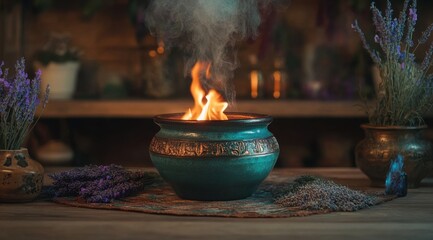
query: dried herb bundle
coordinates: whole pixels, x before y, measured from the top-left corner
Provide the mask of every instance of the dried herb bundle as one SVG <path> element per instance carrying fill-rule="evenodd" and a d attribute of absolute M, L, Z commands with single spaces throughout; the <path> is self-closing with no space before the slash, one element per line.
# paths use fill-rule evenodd
<path fill-rule="evenodd" d="M 353 190 L 325 179 L 311 176 L 301 176 L 295 180 L 293 184 L 287 185 L 282 188 L 276 188 L 272 191 L 275 197 L 275 202 L 285 207 L 294 208 L 301 210 L 318 211 L 354 211 L 372 206 L 376 204 L 378 200 L 377 197 L 367 195 L 359 191 Z"/>
<path fill-rule="evenodd" d="M 49 190 L 49 194 L 55 197 L 77 196 L 88 202 L 93 202 L 106 203 L 111 202 L 115 199 L 118 199 L 132 195 L 142 190 L 147 186 L 151 184 L 157 179 L 158 175 L 154 173 L 138 172 L 129 171 L 118 165 L 98 166 L 91 165 L 84 167 L 75 169 L 59 173 L 49 175 L 54 181 L 52 186 Z"/>

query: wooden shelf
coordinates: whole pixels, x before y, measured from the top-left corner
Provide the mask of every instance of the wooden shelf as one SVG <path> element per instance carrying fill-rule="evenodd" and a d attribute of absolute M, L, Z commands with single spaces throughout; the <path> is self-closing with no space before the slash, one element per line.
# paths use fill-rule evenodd
<path fill-rule="evenodd" d="M 169 100 L 84 100 L 50 101 L 42 116 L 44 118 L 94 118 L 92 117 L 105 118 L 113 117 L 120 118 L 146 118 L 161 114 L 168 113 L 183 112 L 193 105 L 192 100 L 173 99 Z M 357 106 L 358 102 L 354 101 L 302 101 L 280 100 L 239 100 L 234 107 L 232 107 L 227 111 L 261 113 L 270 115 L 276 117 L 323 117 L 327 118 L 338 117 L 365 117 L 365 113 Z"/>

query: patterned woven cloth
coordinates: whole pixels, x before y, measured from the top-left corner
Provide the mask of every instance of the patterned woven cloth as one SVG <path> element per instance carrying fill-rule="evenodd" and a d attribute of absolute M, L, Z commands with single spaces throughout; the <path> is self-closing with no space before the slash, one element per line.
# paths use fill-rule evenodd
<path fill-rule="evenodd" d="M 253 196 L 242 200 L 226 201 L 193 201 L 180 199 L 173 191 L 170 186 L 161 180 L 154 183 L 137 196 L 127 198 L 109 203 L 88 203 L 74 197 L 53 199 L 55 202 L 78 207 L 129 211 L 156 214 L 191 216 L 235 217 L 240 218 L 275 218 L 299 216 L 303 216 L 333 212 L 329 209 L 321 210 L 307 210 L 296 207 L 286 207 L 276 203 L 271 189 L 275 189 L 276 186 L 281 187 L 284 183 L 289 183 L 294 179 L 277 172 L 273 172 L 264 182 L 259 188 Z M 377 193 L 369 193 L 369 195 L 374 197 L 374 205 L 393 199 L 394 197 Z"/>

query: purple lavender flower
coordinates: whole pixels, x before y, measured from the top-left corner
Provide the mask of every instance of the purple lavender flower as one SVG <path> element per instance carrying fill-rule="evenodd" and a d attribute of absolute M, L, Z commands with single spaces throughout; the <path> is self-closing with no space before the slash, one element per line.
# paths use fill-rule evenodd
<path fill-rule="evenodd" d="M 128 196 L 141 190 L 155 181 L 157 175 L 152 173 L 135 172 L 129 171 L 118 165 L 98 166 L 92 165 L 59 173 L 49 175 L 54 181 L 50 192 L 56 197 L 71 196 L 77 196 L 89 202 L 102 202 L 104 203 L 114 201 L 112 200 Z"/>
<path fill-rule="evenodd" d="M 417 2 L 416 0 L 412 0 L 411 7 L 410 5 L 409 12 L 409 18 L 407 24 L 406 43 L 409 47 L 413 47 L 413 41 L 412 37 L 415 30 L 415 26 L 417 21 L 417 17 L 416 8 Z"/>
<path fill-rule="evenodd" d="M 59 173 L 52 174 L 49 176 L 56 181 L 63 182 L 68 182 L 80 180 L 81 181 L 91 181 L 106 177 L 106 176 L 120 174 L 127 172 L 123 167 L 116 165 L 102 166 L 90 165 L 82 168 L 77 168 L 72 170 Z"/>
<path fill-rule="evenodd" d="M 413 8 L 410 8 L 409 11 L 409 16 L 411 19 L 411 21 L 416 22 L 417 20 L 417 14 L 416 12 L 417 10 Z"/>
<path fill-rule="evenodd" d="M 47 104 L 48 104 L 50 89 L 50 85 L 48 84 L 46 88 L 44 98 L 43 105 L 43 109 L 45 109 Z"/>
<path fill-rule="evenodd" d="M 393 37 L 394 36 L 398 34 L 399 27 L 398 29 L 399 24 L 398 26 L 398 22 L 397 18 L 394 18 L 392 22 L 391 20 L 391 25 L 390 27 L 391 31 L 390 31 Z"/>
<path fill-rule="evenodd" d="M 425 55 L 424 59 L 421 66 L 422 68 L 422 70 L 427 71 L 428 69 L 432 64 L 431 59 L 432 59 L 433 51 L 433 42 L 432 42 L 428 50 Z"/>
<path fill-rule="evenodd" d="M 407 14 L 407 10 L 409 6 L 410 0 L 404 0 L 403 7 L 400 13 L 398 21 L 399 23 L 399 27 L 398 34 L 396 37 L 395 41 L 397 42 L 401 42 L 402 38 L 403 38 L 404 32 L 406 26 Z"/>
<path fill-rule="evenodd" d="M 376 64 L 380 65 L 382 61 L 379 55 L 375 50 L 371 49 L 365 37 L 365 35 L 359 26 L 358 21 L 355 20 L 353 24 L 351 25 L 354 30 L 359 34 L 364 47 L 369 53 L 373 60 Z"/>
<path fill-rule="evenodd" d="M 401 51 L 401 47 L 399 46 L 397 46 L 397 58 L 399 63 L 401 63 L 405 61 L 406 53 Z"/>
<path fill-rule="evenodd" d="M 10 97 L 10 91 L 11 85 L 7 79 L 8 73 L 8 69 L 5 69 L 5 71 L 2 70 L 4 63 L 1 63 L 0 66 L 0 108 L 1 120 L 3 120 L 4 116 Z"/>
<path fill-rule="evenodd" d="M 433 30 L 433 23 L 427 27 L 427 29 L 423 32 L 421 37 L 420 38 L 418 42 L 419 44 L 423 44 L 427 42 Z"/>
<path fill-rule="evenodd" d="M 34 125 L 33 122 L 36 110 L 39 104 L 39 91 L 41 79 L 40 78 L 41 74 L 40 71 L 36 72 L 35 77 L 31 80 L 25 70 L 25 58 L 21 58 L 16 62 L 15 69 L 15 74 L 12 78 L 8 79 L 7 69 L 3 72 L 2 68 L 3 64 L 0 65 L 0 119 L 0 148 L 14 150 L 19 149 L 25 137 Z"/>
<path fill-rule="evenodd" d="M 99 191 L 95 191 L 92 195 L 86 198 L 87 203 L 88 202 L 98 203 L 106 203 L 111 202 L 115 199 L 117 199 L 130 195 L 139 191 L 143 187 L 141 183 L 139 182 L 132 182 L 128 181 L 115 185 L 114 187 Z"/>
<path fill-rule="evenodd" d="M 381 51 L 380 53 L 370 46 L 356 19 L 352 26 L 359 35 L 364 47 L 380 70 L 382 75 L 382 81 L 377 92 L 383 94 L 377 97 L 373 105 L 369 104 L 365 105 L 365 109 L 369 117 L 370 124 L 374 125 L 383 126 L 395 125 L 402 126 L 417 126 L 425 124 L 422 115 L 433 106 L 433 92 L 427 90 L 426 83 L 429 78 L 428 75 L 433 64 L 433 44 L 432 42 L 429 49 L 425 54 L 424 59 L 420 65 L 414 54 L 420 44 L 426 43 L 429 39 L 433 30 L 433 23 L 422 33 L 417 46 L 414 46 L 413 38 L 415 30 L 415 26 L 418 19 L 417 10 L 417 0 L 404 0 L 403 6 L 397 19 L 394 17 L 391 5 L 391 1 L 387 0 L 387 5 L 384 13 L 379 10 L 373 2 L 371 5 L 371 10 L 373 23 L 376 30 L 373 40 L 380 45 Z M 413 82 L 421 82 L 420 86 L 414 85 Z"/>
<path fill-rule="evenodd" d="M 384 18 L 380 12 L 375 6 L 374 2 L 372 2 L 371 7 L 371 9 L 373 17 L 373 22 L 376 29 L 379 34 L 377 34 L 380 39 L 379 43 L 382 49 L 385 51 L 386 47 L 391 40 L 392 35 L 388 29 L 387 27 L 387 23 Z M 364 34 L 360 28 L 356 29 L 354 30 L 358 32 L 360 36 Z M 365 44 L 363 39 L 364 46 L 366 49 L 369 48 L 368 44 Z M 365 38 L 363 35 L 361 38 L 361 40 L 363 36 Z M 357 22 L 356 25 L 358 25 Z M 368 51 L 371 52 L 371 50 Z"/>

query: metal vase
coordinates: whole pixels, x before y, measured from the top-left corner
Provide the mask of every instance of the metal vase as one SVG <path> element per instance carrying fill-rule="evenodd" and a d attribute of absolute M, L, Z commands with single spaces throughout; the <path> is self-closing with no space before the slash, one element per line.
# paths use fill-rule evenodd
<path fill-rule="evenodd" d="M 27 149 L 23 149 L 17 150 L 0 150 L 0 202 L 25 202 L 33 200 L 39 195 L 42 189 L 43 183 L 44 170 L 41 164 L 30 158 Z"/>
<path fill-rule="evenodd" d="M 417 188 L 424 177 L 433 170 L 433 151 L 432 144 L 424 138 L 424 133 L 427 126 L 413 127 L 399 127 L 395 126 L 385 127 L 379 127 L 368 125 L 361 125 L 365 133 L 365 138 L 356 145 L 355 152 L 356 164 L 371 180 L 372 186 L 379 187 L 383 187 L 385 182 L 386 175 L 389 169 L 390 161 L 395 158 L 399 154 L 404 157 L 404 169 L 408 177 L 408 188 Z"/>
<path fill-rule="evenodd" d="M 171 185 L 178 196 L 185 199 L 214 201 L 212 200 L 232 200 L 245 198 L 251 196 L 262 181 L 266 178 L 273 168 L 279 153 L 279 147 L 275 138 L 267 128 L 272 121 L 272 117 L 256 114 L 241 114 L 227 113 L 229 120 L 223 121 L 190 121 L 180 120 L 181 114 L 170 114 L 156 116 L 154 120 L 162 128 L 151 141 L 150 150 L 150 155 L 153 163 L 162 177 Z"/>

